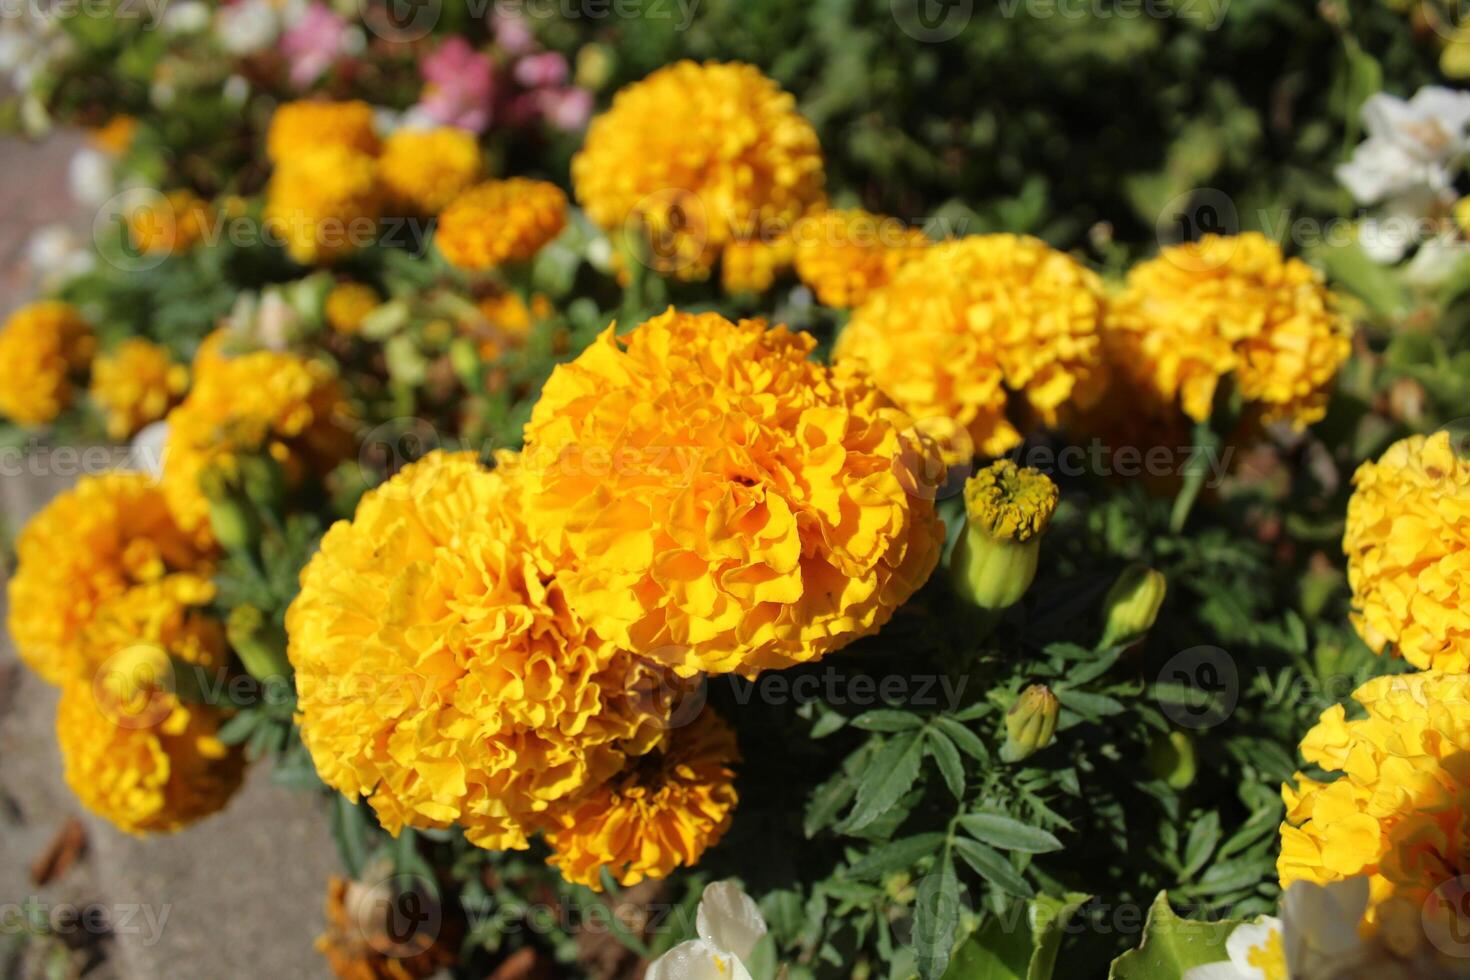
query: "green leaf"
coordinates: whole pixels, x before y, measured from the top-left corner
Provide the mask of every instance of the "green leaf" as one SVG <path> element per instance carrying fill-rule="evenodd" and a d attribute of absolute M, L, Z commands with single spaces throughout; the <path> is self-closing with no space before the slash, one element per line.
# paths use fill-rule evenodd
<path fill-rule="evenodd" d="M 1054 692 L 1061 704 L 1087 719 L 1092 720 L 1122 713 L 1125 709 L 1121 703 L 1114 699 L 1105 695 L 1089 693 L 1058 687 Z"/>
<path fill-rule="evenodd" d="M 855 879 L 863 879 L 879 877 L 890 872 L 911 867 L 921 859 L 933 854 L 943 846 L 946 838 L 943 833 L 933 832 L 918 835 L 879 846 L 854 863 L 848 870 L 848 876 Z"/>
<path fill-rule="evenodd" d="M 1029 898 L 1035 893 L 1031 887 L 1012 866 L 1009 860 L 998 852 L 977 842 L 962 837 L 954 839 L 954 847 L 969 866 L 984 879 L 1009 894 Z"/>
<path fill-rule="evenodd" d="M 939 980 L 945 973 L 953 952 L 962 912 L 958 881 L 947 849 L 937 870 L 919 881 L 914 908 L 913 939 L 916 966 L 922 980 Z"/>
<path fill-rule="evenodd" d="M 856 802 L 847 822 L 848 830 L 858 830 L 882 816 L 911 788 L 919 773 L 923 742 L 920 732 L 907 732 L 895 736 L 882 748 L 864 773 L 858 787 Z"/>
<path fill-rule="evenodd" d="M 888 709 L 878 709 L 864 713 L 851 721 L 851 725 L 866 731 L 892 733 L 913 730 L 921 725 L 920 719 L 911 713 Z"/>
<path fill-rule="evenodd" d="M 1188 969 L 1228 959 L 1225 943 L 1230 932 L 1241 923 L 1233 920 L 1202 922 L 1178 918 L 1169 905 L 1166 892 L 1160 892 L 1150 907 L 1140 947 L 1124 954 L 1114 961 L 1109 972 L 1109 980 L 1179 980 Z"/>
<path fill-rule="evenodd" d="M 803 823 L 803 831 L 808 839 L 812 838 L 820 831 L 830 826 L 836 819 L 838 812 L 851 801 L 856 791 L 856 784 L 846 771 L 841 771 L 817 788 L 809 801 Z"/>
<path fill-rule="evenodd" d="M 1069 892 L 1063 899 L 1046 894 L 1026 903 L 1009 902 L 999 914 L 988 915 L 982 925 L 957 951 L 943 980 L 1050 980 L 1054 974 L 1058 952 L 1070 919 L 1090 896 Z"/>
<path fill-rule="evenodd" d="M 1083 685 L 1102 676 L 1115 664 L 1124 651 L 1125 647 L 1118 646 L 1109 648 L 1096 655 L 1094 659 L 1083 664 L 1065 675 L 1064 680 L 1065 685 L 1069 687 L 1075 687 Z"/>
<path fill-rule="evenodd" d="M 1042 829 L 1030 826 L 1007 816 L 989 813 L 974 813 L 960 818 L 959 823 L 968 832 L 980 841 L 1001 849 L 1031 853 L 1044 853 L 1062 849 L 1063 845 L 1054 835 Z"/>
<path fill-rule="evenodd" d="M 743 963 L 754 980 L 776 980 L 778 967 L 777 951 L 774 938 L 769 932 L 760 937 L 750 955 Z"/>
<path fill-rule="evenodd" d="M 956 799 L 962 799 L 965 792 L 965 779 L 963 763 L 958 751 L 949 737 L 940 731 L 930 729 L 926 734 L 928 755 L 933 758 L 947 785 Z"/>
<path fill-rule="evenodd" d="M 934 719 L 934 724 L 955 742 L 961 751 L 980 762 L 989 762 L 989 753 L 981 739 L 967 726 L 953 718 L 942 716 Z"/>
<path fill-rule="evenodd" d="M 1204 866 L 1220 841 L 1221 833 L 1218 812 L 1212 811 L 1204 817 L 1198 820 L 1191 826 L 1184 853 L 1185 865 L 1181 872 L 1181 878 L 1190 878 Z"/>

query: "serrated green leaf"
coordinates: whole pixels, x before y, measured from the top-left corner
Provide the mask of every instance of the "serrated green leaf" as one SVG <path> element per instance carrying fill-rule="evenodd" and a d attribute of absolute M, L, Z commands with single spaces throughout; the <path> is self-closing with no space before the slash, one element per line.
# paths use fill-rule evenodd
<path fill-rule="evenodd" d="M 923 740 L 920 732 L 905 732 L 895 736 L 886 743 L 863 774 L 858 785 L 856 802 L 847 820 L 848 830 L 858 830 L 882 816 L 909 791 L 919 774 Z"/>
<path fill-rule="evenodd" d="M 1042 829 L 1030 826 L 1007 816 L 990 813 L 975 813 L 960 817 L 959 824 L 971 835 L 982 842 L 1001 849 L 1029 853 L 1045 853 L 1062 849 L 1063 845 L 1054 835 Z"/>
<path fill-rule="evenodd" d="M 945 842 L 945 834 L 934 832 L 918 835 L 882 845 L 869 852 L 851 866 L 847 872 L 848 877 L 859 880 L 881 876 L 890 872 L 911 867 L 921 859 L 934 854 Z"/>
<path fill-rule="evenodd" d="M 914 907 L 913 940 L 916 967 L 922 980 L 939 980 L 945 973 L 953 953 L 962 912 L 959 894 L 959 884 L 950 855 L 946 849 L 938 868 L 919 882 Z"/>
<path fill-rule="evenodd" d="M 931 729 L 926 734 L 926 748 L 928 753 L 934 760 L 952 794 L 958 799 L 962 799 L 965 792 L 965 779 L 963 763 L 958 751 L 949 737 L 940 731 Z"/>
<path fill-rule="evenodd" d="M 1194 876 L 1209 860 L 1220 840 L 1221 834 L 1218 812 L 1212 811 L 1192 824 L 1185 846 L 1184 865 L 1180 874 L 1185 880 Z"/>
<path fill-rule="evenodd" d="M 952 739 L 960 750 L 980 762 L 989 762 L 990 754 L 980 737 L 965 725 L 952 717 L 942 716 L 934 719 L 934 725 L 945 734 Z"/>
<path fill-rule="evenodd" d="M 918 717 L 908 712 L 889 709 L 876 709 L 858 716 L 851 721 L 851 725 L 865 731 L 888 733 L 894 733 L 913 730 L 923 724 Z"/>
<path fill-rule="evenodd" d="M 981 877 L 1010 894 L 1028 898 L 1032 897 L 1034 890 L 1014 868 L 1008 859 L 998 852 L 975 841 L 960 837 L 954 840 L 954 848 L 970 867 Z"/>

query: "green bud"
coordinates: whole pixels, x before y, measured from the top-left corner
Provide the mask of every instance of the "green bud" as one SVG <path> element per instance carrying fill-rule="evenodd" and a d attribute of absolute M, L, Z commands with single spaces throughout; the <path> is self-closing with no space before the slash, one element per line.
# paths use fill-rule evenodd
<path fill-rule="evenodd" d="M 290 676 L 292 669 L 286 654 L 287 638 L 285 631 L 267 618 L 261 610 L 249 605 L 235 607 L 229 615 L 226 626 L 228 639 L 248 672 L 254 677 L 263 681 Z"/>
<path fill-rule="evenodd" d="M 202 472 L 199 478 L 200 489 L 207 499 L 212 534 L 222 547 L 231 552 L 250 550 L 259 538 L 260 524 L 255 508 L 241 488 L 220 469 L 210 468 Z"/>
<path fill-rule="evenodd" d="M 1165 781 L 1171 788 L 1181 791 L 1188 788 L 1194 781 L 1197 770 L 1196 750 L 1192 739 L 1186 732 L 1174 731 L 1166 735 L 1157 735 L 1150 742 L 1147 755 L 1148 766 L 1154 776 Z"/>
<path fill-rule="evenodd" d="M 1048 746 L 1054 737 L 1060 705 L 1058 700 L 1046 685 L 1034 684 L 1024 690 L 1005 716 L 1006 740 L 1000 751 L 1001 760 L 1008 763 L 1018 762 Z"/>
<path fill-rule="evenodd" d="M 472 391 L 479 390 L 482 376 L 482 362 L 475 343 L 468 338 L 458 337 L 451 342 L 449 349 L 450 362 L 461 382 Z"/>
<path fill-rule="evenodd" d="M 949 566 L 951 580 L 957 594 L 983 612 L 995 615 L 1021 600 L 1036 575 L 1041 537 L 1049 524 L 1058 500 L 1057 488 L 1048 477 L 1034 469 L 1023 469 L 1004 459 L 978 472 L 966 482 L 964 491 L 967 519 L 966 529 L 952 553 Z"/>
<path fill-rule="evenodd" d="M 1103 604 L 1105 623 L 1101 646 L 1107 647 L 1131 644 L 1143 638 L 1154 623 L 1166 595 L 1167 583 L 1163 574 L 1143 564 L 1135 563 L 1126 568 L 1108 592 Z"/>

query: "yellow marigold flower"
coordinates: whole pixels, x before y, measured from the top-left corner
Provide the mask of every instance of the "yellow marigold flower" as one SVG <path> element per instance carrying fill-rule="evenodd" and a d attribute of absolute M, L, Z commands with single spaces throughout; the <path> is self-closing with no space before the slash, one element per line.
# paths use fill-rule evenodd
<path fill-rule="evenodd" d="M 995 457 L 1018 445 L 1023 436 L 1012 421 L 1059 425 L 1067 409 L 1085 409 L 1097 401 L 1105 385 L 1100 332 L 1104 301 L 1099 277 L 1068 256 L 1031 237 L 1000 234 L 969 237 L 936 245 L 899 270 L 888 287 L 875 293 L 856 311 L 834 347 L 835 360 L 854 364 L 903 409 L 916 418 L 946 417 L 963 426 L 978 453 Z M 965 462 L 963 447 L 949 450 L 947 463 Z"/>
<path fill-rule="evenodd" d="M 1142 393 L 1165 405 L 1179 405 L 1187 416 L 1199 422 L 1209 418 L 1220 378 L 1232 373 L 1242 399 L 1259 407 L 1265 421 L 1288 420 L 1300 427 L 1322 418 L 1335 374 L 1350 352 L 1350 325 L 1316 270 L 1298 259 L 1286 259 L 1278 245 L 1256 232 L 1232 237 L 1207 235 L 1197 242 L 1165 248 L 1159 257 L 1136 265 L 1128 274 L 1126 286 L 1110 305 L 1105 334 L 1109 358 L 1128 397 Z"/>
<path fill-rule="evenodd" d="M 1446 431 L 1429 436 L 1414 436 L 1392 445 L 1377 462 L 1365 462 L 1356 472 L 1343 543 L 1355 605 L 1354 624 L 1366 643 L 1380 653 L 1391 643 L 1396 653 L 1420 668 L 1464 673 L 1470 670 L 1470 463 L 1458 457 Z"/>
<path fill-rule="evenodd" d="M 610 109 L 592 121 L 583 148 L 571 162 L 576 196 L 594 222 L 611 233 L 639 221 L 648 231 L 654 267 L 686 280 L 706 278 L 721 252 L 735 241 L 765 240 L 774 234 L 789 233 L 799 219 L 822 200 L 825 176 L 817 134 L 796 109 L 794 98 L 750 64 L 683 61 L 661 69 L 617 94 Z"/>
<path fill-rule="evenodd" d="M 457 196 L 440 215 L 434 238 L 435 243 L 449 263 L 464 269 L 483 270 L 507 263 L 526 261 L 559 235 L 565 226 L 567 203 L 564 193 L 552 183 L 521 178 L 483 182 Z"/>
<path fill-rule="evenodd" d="M 73 398 L 72 378 L 85 370 L 94 350 L 95 342 L 91 329 L 75 307 L 61 301 L 40 301 L 18 308 L 0 327 L 0 390 L 0 414 L 23 425 L 38 425 L 53 421 Z"/>
<path fill-rule="evenodd" d="M 691 725 L 671 731 L 667 747 L 633 761 L 628 769 L 605 784 L 564 815 L 561 828 L 546 834 L 553 852 L 548 861 L 569 881 L 601 891 L 601 870 L 606 867 L 616 882 L 627 887 L 648 879 L 662 879 L 679 867 L 694 867 L 706 850 L 718 842 L 730 825 L 738 799 L 731 766 L 740 759 L 734 731 L 713 711 L 705 710 Z"/>
<path fill-rule="evenodd" d="M 91 131 L 90 138 L 98 148 L 114 156 L 120 156 L 128 151 L 133 141 L 137 127 L 137 119 L 127 114 L 118 114 L 113 116 L 103 125 Z"/>
<path fill-rule="evenodd" d="M 76 487 L 56 497 L 25 526 L 16 543 L 16 571 L 8 586 L 8 626 L 22 660 L 53 685 L 85 671 L 96 660 L 82 634 L 102 609 L 140 587 L 164 583 L 179 605 L 199 605 L 213 597 L 206 557 L 174 521 L 162 493 L 146 475 L 117 473 L 80 479 Z"/>
<path fill-rule="evenodd" d="M 268 186 L 264 216 L 267 229 L 283 242 L 290 257 L 303 265 L 333 261 L 376 239 L 381 202 L 373 157 L 334 145 L 303 150 L 278 163 Z"/>
<path fill-rule="evenodd" d="M 896 219 L 876 215 L 860 209 L 826 211 L 815 219 L 799 224 L 796 239 L 795 264 L 800 280 L 812 289 L 821 303 L 835 308 L 851 308 L 861 305 L 873 292 L 887 284 L 901 267 L 918 257 L 932 243 L 921 229 L 908 227 Z"/>
<path fill-rule="evenodd" d="M 481 151 L 474 135 L 462 129 L 446 127 L 430 130 L 399 129 L 387 138 L 378 161 L 378 174 L 390 213 L 408 215 L 437 215 L 456 197 L 479 179 L 482 169 Z"/>
<path fill-rule="evenodd" d="M 159 197 L 151 196 L 147 202 L 131 212 L 128 217 L 129 234 L 135 247 L 146 253 L 182 254 L 188 252 L 204 238 L 211 219 L 207 202 L 187 190 L 175 190 Z"/>
<path fill-rule="evenodd" d="M 576 359 L 552 372 L 526 430 L 530 525 L 538 537 L 564 544 L 574 558 L 562 581 L 575 610 L 601 634 L 660 659 L 682 673 L 737 671 L 745 675 L 814 660 L 876 630 L 927 579 L 936 562 L 942 530 L 930 500 L 906 492 L 901 458 L 915 449 L 910 419 L 860 378 L 810 361 L 814 338 L 757 321 L 729 322 L 717 314 L 684 314 L 671 309 L 619 339 L 610 327 Z"/>
<path fill-rule="evenodd" d="M 381 299 L 374 288 L 361 283 L 343 282 L 334 286 L 325 298 L 324 313 L 328 324 L 335 332 L 344 336 L 351 336 L 359 333 L 364 319 L 380 305 Z"/>
<path fill-rule="evenodd" d="M 219 714 L 206 706 L 182 703 L 166 689 L 119 691 L 109 684 L 94 683 L 88 678 L 73 678 L 64 685 L 57 715 L 57 735 L 64 765 L 63 777 L 85 807 L 126 832 L 137 835 L 177 830 L 223 808 L 241 784 L 244 765 L 243 752 L 218 740 Z"/>
<path fill-rule="evenodd" d="M 288 611 L 289 655 L 296 671 L 301 734 L 323 780 L 351 798 L 367 797 L 385 828 L 462 826 L 471 842 L 490 849 L 521 848 L 565 806 L 624 767 L 625 756 L 642 754 L 660 740 L 669 705 L 658 697 L 662 672 L 590 631 L 569 609 L 560 584 L 568 563 L 528 532 L 521 516 L 525 495 L 516 454 L 501 454 L 498 468 L 486 471 L 472 455 L 435 452 L 364 496 L 352 521 L 333 525 L 302 575 L 302 590 Z"/>
<path fill-rule="evenodd" d="M 727 246 L 721 258 L 721 274 L 722 288 L 728 293 L 754 292 L 759 293 L 769 290 L 778 277 L 790 268 L 794 260 L 795 243 L 790 236 L 782 236 L 770 241 L 753 240 L 733 242 Z"/>
<path fill-rule="evenodd" d="M 209 503 L 199 484 L 206 469 L 230 472 L 241 454 L 266 454 L 283 466 L 290 482 L 299 482 L 306 473 L 322 474 L 353 454 L 355 447 L 348 410 L 337 379 L 323 363 L 283 353 L 263 351 L 227 358 L 206 344 L 195 361 L 194 384 L 185 400 L 167 416 L 168 441 L 163 463 L 162 487 L 172 511 L 183 530 L 209 541 Z"/>
<path fill-rule="evenodd" d="M 99 356 L 94 363 L 90 391 L 92 398 L 105 411 L 108 436 L 118 440 L 126 439 L 148 424 L 162 418 L 188 387 L 188 368 L 172 361 L 167 349 L 140 338 L 131 338 L 121 343 L 111 353 Z"/>
<path fill-rule="evenodd" d="M 1301 742 L 1303 758 L 1338 776 L 1322 782 L 1300 774 L 1282 789 L 1287 811 L 1282 829 L 1278 871 L 1283 887 L 1299 879 L 1323 884 L 1358 875 L 1369 876 L 1369 907 L 1365 921 L 1377 924 L 1402 954 L 1423 940 L 1421 909 L 1428 918 L 1453 913 L 1451 904 L 1459 890 L 1430 901 L 1437 888 L 1463 875 L 1465 855 L 1470 852 L 1470 775 L 1463 763 L 1470 746 L 1470 676 L 1428 672 L 1371 679 L 1353 694 L 1368 716 L 1349 722 L 1342 704 L 1329 708 Z"/>
<path fill-rule="evenodd" d="M 379 152 L 380 145 L 375 130 L 372 106 L 362 101 L 329 101 L 299 100 L 280 105 L 272 116 L 267 135 L 267 155 L 271 162 L 278 165 L 308 150 L 329 146 L 335 146 L 372 157 Z"/>

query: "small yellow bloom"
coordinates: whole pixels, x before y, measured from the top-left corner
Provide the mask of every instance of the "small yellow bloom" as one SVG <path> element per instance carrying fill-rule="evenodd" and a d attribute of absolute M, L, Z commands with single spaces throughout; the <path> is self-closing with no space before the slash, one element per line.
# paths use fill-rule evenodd
<path fill-rule="evenodd" d="M 174 190 L 133 210 L 128 217 L 129 232 L 135 247 L 146 253 L 181 254 L 188 252 L 204 238 L 211 219 L 209 208 L 206 202 L 188 190 Z"/>
<path fill-rule="evenodd" d="M 865 300 L 836 341 L 834 359 L 856 366 L 901 407 L 918 419 L 943 418 L 961 426 L 980 455 L 997 456 L 1019 444 L 1023 436 L 1014 423 L 1056 426 L 1074 410 L 1086 409 L 1098 400 L 1106 384 L 1100 333 L 1105 299 L 1099 277 L 1068 256 L 1031 237 L 999 234 L 968 237 L 930 247 L 897 271 L 890 284 Z M 947 449 L 948 463 L 968 462 L 966 447 Z"/>
<path fill-rule="evenodd" d="M 127 114 L 115 114 L 103 125 L 91 131 L 90 136 L 93 143 L 100 149 L 114 156 L 120 156 L 128 151 L 136 133 L 137 119 Z"/>
<path fill-rule="evenodd" d="M 791 232 L 798 220 L 823 200 L 824 168 L 816 132 L 797 111 L 794 98 L 750 64 L 682 61 L 661 69 L 618 92 L 610 109 L 592 121 L 582 151 L 573 159 L 572 172 L 577 198 L 594 222 L 611 233 L 621 233 L 630 222 L 640 223 L 647 233 L 655 269 L 688 280 L 707 278 L 719 254 L 736 241 L 768 241 Z M 751 282 L 736 271 L 732 282 Z"/>
<path fill-rule="evenodd" d="M 279 162 L 268 186 L 264 216 L 267 230 L 282 242 L 292 259 L 306 265 L 333 261 L 377 239 L 381 200 L 373 158 L 336 144 L 302 150 Z"/>
<path fill-rule="evenodd" d="M 770 289 L 778 277 L 790 268 L 794 259 L 794 242 L 788 237 L 777 237 L 770 241 L 753 240 L 732 242 L 725 250 L 721 258 L 721 287 L 728 293 L 760 293 Z"/>
<path fill-rule="evenodd" d="M 908 227 L 896 219 L 881 216 L 859 209 L 826 211 L 814 220 L 802 222 L 798 227 L 795 259 L 797 272 L 802 281 L 813 290 L 821 303 L 835 308 L 852 308 L 860 305 L 876 290 L 887 284 L 901 267 L 918 258 L 931 242 L 921 229 Z"/>
<path fill-rule="evenodd" d="M 344 336 L 353 336 L 359 332 L 364 319 L 381 304 L 381 300 L 376 290 L 367 285 L 353 282 L 343 282 L 334 286 L 325 299 L 324 314 L 328 324 L 333 331 Z"/>
<path fill-rule="evenodd" d="M 186 390 L 188 385 L 188 368 L 172 361 L 167 349 L 141 338 L 132 338 L 122 342 L 112 352 L 99 356 L 94 363 L 90 391 L 91 397 L 106 414 L 106 424 L 109 437 L 118 440 L 126 439 L 150 423 L 161 419 Z"/>
<path fill-rule="evenodd" d="M 483 164 L 479 146 L 473 134 L 463 130 L 448 127 L 430 130 L 399 129 L 387 138 L 378 161 L 378 176 L 384 191 L 387 211 L 395 215 L 416 216 L 437 215 L 457 196 L 480 179 Z"/>
<path fill-rule="evenodd" d="M 646 879 L 662 879 L 679 867 L 694 867 L 707 849 L 717 843 L 731 824 L 738 798 L 731 767 L 740 757 L 734 731 L 711 710 L 705 710 L 692 724 L 671 731 L 668 746 L 632 761 L 629 768 L 565 813 L 560 828 L 546 834 L 553 852 L 547 862 L 559 869 L 566 880 L 601 891 L 601 871 L 605 866 L 618 884 L 629 887 Z"/>
<path fill-rule="evenodd" d="M 878 629 L 928 577 L 937 560 L 942 530 L 931 500 L 907 492 L 903 459 L 914 446 L 911 420 L 859 377 L 812 362 L 813 337 L 756 321 L 729 322 L 717 314 L 687 314 L 671 309 L 620 338 L 609 328 L 577 358 L 552 372 L 527 427 L 528 522 L 536 536 L 565 545 L 572 561 L 561 581 L 574 609 L 601 634 L 685 673 L 735 671 L 746 674 L 812 661 Z"/>
<path fill-rule="evenodd" d="M 1011 460 L 1000 460 L 979 471 L 965 483 L 966 529 L 951 555 L 949 569 L 956 592 L 978 609 L 996 614 L 1019 601 L 1035 578 L 1039 556 L 1040 538 L 1050 523 L 1060 495 L 1055 484 L 1039 470 L 1018 467 Z"/>
<path fill-rule="evenodd" d="M 1377 462 L 1365 462 L 1354 476 L 1355 489 L 1348 506 L 1344 546 L 1355 607 L 1354 624 L 1368 646 L 1381 653 L 1389 647 L 1417 667 L 1462 673 L 1470 670 L 1470 462 L 1458 457 L 1447 431 L 1429 437 L 1414 436 L 1392 445 Z"/>
<path fill-rule="evenodd" d="M 0 399 L 0 414 L 22 425 L 38 425 L 53 421 L 70 403 L 74 394 L 73 377 L 85 371 L 96 345 L 92 330 L 75 307 L 60 301 L 40 301 L 18 308 L 0 327 Z"/>
<path fill-rule="evenodd" d="M 267 136 L 267 155 L 272 163 L 279 165 L 308 150 L 329 146 L 335 146 L 372 157 L 379 152 L 379 141 L 375 131 L 372 107 L 363 101 L 342 102 L 299 100 L 282 104 L 272 116 Z"/>
<path fill-rule="evenodd" d="M 567 200 L 562 191 L 553 184 L 521 178 L 483 182 L 457 196 L 441 214 L 434 237 L 435 244 L 450 263 L 463 269 L 484 270 L 508 263 L 527 261 L 560 234 L 566 223 Z"/>

